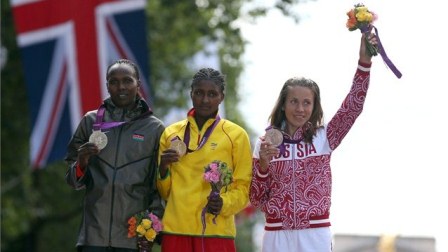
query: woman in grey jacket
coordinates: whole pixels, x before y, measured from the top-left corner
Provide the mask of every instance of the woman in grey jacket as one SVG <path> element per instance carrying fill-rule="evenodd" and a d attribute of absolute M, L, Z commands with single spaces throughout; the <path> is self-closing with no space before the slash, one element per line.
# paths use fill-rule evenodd
<path fill-rule="evenodd" d="M 138 68 L 134 63 L 128 60 L 118 60 L 107 68 L 107 88 L 110 95 L 96 111 L 86 112 L 68 145 L 66 160 L 68 164 L 68 170 L 66 174 L 67 183 L 78 190 L 86 189 L 83 204 L 83 216 L 77 243 L 78 251 L 137 251 L 137 242 L 135 238 L 128 238 L 128 219 L 133 215 L 143 210 L 148 209 L 161 218 L 163 211 L 163 206 L 155 185 L 157 152 L 160 136 L 164 129 L 163 123 L 153 115 L 147 104 L 139 95 L 140 82 Z"/>

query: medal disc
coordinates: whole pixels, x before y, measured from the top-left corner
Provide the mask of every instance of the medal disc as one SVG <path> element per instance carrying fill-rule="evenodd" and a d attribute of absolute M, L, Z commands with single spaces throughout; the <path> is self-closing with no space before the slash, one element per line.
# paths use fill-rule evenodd
<path fill-rule="evenodd" d="M 278 146 L 282 144 L 283 140 L 283 135 L 281 131 L 277 129 L 271 128 L 267 130 L 265 136 L 265 140 L 276 146 Z"/>
<path fill-rule="evenodd" d="M 179 155 L 182 156 L 186 154 L 187 148 L 184 142 L 180 140 L 175 140 L 171 142 L 171 143 L 170 149 L 176 150 Z"/>
<path fill-rule="evenodd" d="M 97 146 L 99 150 L 103 149 L 107 144 L 108 140 L 106 134 L 100 131 L 100 130 L 96 130 L 95 129 L 89 138 L 89 142 L 93 143 Z"/>

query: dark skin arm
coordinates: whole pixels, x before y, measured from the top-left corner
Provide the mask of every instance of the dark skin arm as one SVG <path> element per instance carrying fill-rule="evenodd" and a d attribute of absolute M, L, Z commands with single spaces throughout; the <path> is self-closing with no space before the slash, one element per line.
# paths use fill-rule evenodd
<path fill-rule="evenodd" d="M 213 215 L 218 215 L 220 212 L 222 208 L 223 204 L 223 200 L 220 194 L 216 194 L 212 197 L 208 196 L 208 202 L 206 208 L 208 213 L 215 214 Z"/>
<path fill-rule="evenodd" d="M 159 172 L 161 176 L 162 177 L 166 176 L 167 172 L 168 172 L 168 168 L 171 163 L 178 162 L 180 157 L 178 153 L 175 150 L 171 149 L 167 149 L 162 152 L 159 167 Z"/>
<path fill-rule="evenodd" d="M 85 143 L 79 147 L 78 152 L 77 162 L 84 172 L 88 164 L 89 159 L 92 155 L 96 155 L 99 153 L 99 149 L 98 148 L 94 143 L 89 142 Z"/>

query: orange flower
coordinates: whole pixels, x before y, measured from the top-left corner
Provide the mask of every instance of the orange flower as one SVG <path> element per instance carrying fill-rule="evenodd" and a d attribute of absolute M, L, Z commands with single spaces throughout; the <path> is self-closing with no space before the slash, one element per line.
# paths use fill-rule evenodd
<path fill-rule="evenodd" d="M 346 27 L 349 29 L 356 29 L 357 21 L 355 14 L 355 10 L 353 9 L 351 9 L 348 13 L 347 11 L 347 16 L 350 18 L 347 20 Z"/>
<path fill-rule="evenodd" d="M 128 224 L 131 225 L 135 226 L 135 225 L 137 222 L 136 218 L 133 216 L 130 218 L 129 217 Z"/>
<path fill-rule="evenodd" d="M 140 237 L 145 237 L 149 241 L 153 241 L 155 237 L 162 229 L 162 224 L 156 215 L 155 215 L 147 210 L 138 213 L 128 219 L 128 235 L 127 233 L 128 238 L 132 238 L 137 236 Z"/>
<path fill-rule="evenodd" d="M 136 228 L 135 228 L 137 221 L 135 217 L 132 217 L 128 219 L 128 225 L 129 223 L 128 232 L 128 238 L 131 238 L 136 236 Z"/>
<path fill-rule="evenodd" d="M 134 228 L 129 227 L 128 232 L 128 238 L 131 238 L 136 236 L 135 225 Z"/>
<path fill-rule="evenodd" d="M 357 4 L 348 12 L 347 13 L 348 19 L 346 25 L 347 28 L 351 31 L 353 31 L 359 28 L 362 32 L 366 32 L 364 31 L 372 25 L 372 24 L 377 18 L 376 14 L 373 12 L 368 10 L 368 8 L 362 4 Z"/>

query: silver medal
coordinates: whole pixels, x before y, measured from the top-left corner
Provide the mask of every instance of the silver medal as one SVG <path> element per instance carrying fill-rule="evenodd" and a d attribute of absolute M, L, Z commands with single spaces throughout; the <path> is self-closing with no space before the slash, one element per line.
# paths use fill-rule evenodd
<path fill-rule="evenodd" d="M 105 133 L 101 132 L 101 130 L 96 130 L 90 135 L 89 140 L 89 142 L 93 143 L 97 146 L 99 150 L 103 149 L 107 144 L 108 143 L 108 139 Z"/>

